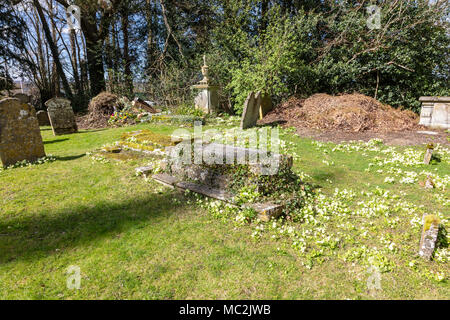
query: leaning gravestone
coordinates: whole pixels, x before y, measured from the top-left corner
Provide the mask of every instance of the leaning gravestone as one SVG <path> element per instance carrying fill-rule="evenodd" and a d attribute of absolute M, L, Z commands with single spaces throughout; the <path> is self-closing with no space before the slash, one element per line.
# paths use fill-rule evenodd
<path fill-rule="evenodd" d="M 259 114 L 259 107 L 254 92 L 250 92 L 244 104 L 244 108 L 241 120 L 241 129 L 245 129 L 250 128 L 255 126 L 257 122 Z"/>
<path fill-rule="evenodd" d="M 48 114 L 53 131 L 54 135 L 58 135 L 75 133 L 78 131 L 77 126 L 75 119 L 74 113 L 69 100 L 61 98 L 55 98 L 48 100 L 45 104 L 47 108 Z"/>
<path fill-rule="evenodd" d="M 21 161 L 26 160 L 32 162 L 45 156 L 44 146 L 34 108 L 30 105 L 22 102 L 15 98 L 7 98 L 0 101 L 0 156 L 3 166 L 7 167 Z"/>
<path fill-rule="evenodd" d="M 39 125 L 40 126 L 50 126 L 50 122 L 47 111 L 41 110 L 36 113 Z"/>
<path fill-rule="evenodd" d="M 423 163 L 428 165 L 429 163 L 430 165 L 431 158 L 432 160 L 433 148 L 427 148 L 424 158 L 424 159 Z"/>
<path fill-rule="evenodd" d="M 419 254 L 422 257 L 428 260 L 430 260 L 434 251 L 436 242 L 438 235 L 439 229 L 439 225 L 440 221 L 436 216 L 432 215 L 423 215 L 423 224 L 424 224 L 420 243 Z"/>

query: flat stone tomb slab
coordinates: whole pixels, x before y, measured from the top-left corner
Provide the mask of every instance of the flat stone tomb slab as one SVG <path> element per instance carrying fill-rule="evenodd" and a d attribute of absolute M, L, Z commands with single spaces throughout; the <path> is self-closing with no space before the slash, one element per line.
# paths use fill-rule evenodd
<path fill-rule="evenodd" d="M 282 167 L 291 168 L 293 163 L 292 156 L 274 153 L 270 153 L 266 150 L 246 148 L 214 143 L 209 143 L 211 144 L 202 145 L 203 159 L 208 164 L 246 164 L 251 166 L 258 171 L 254 171 L 255 174 L 273 174 L 277 173 L 279 168 Z"/>
<path fill-rule="evenodd" d="M 183 181 L 179 182 L 177 178 L 167 174 L 156 174 L 151 177 L 158 182 L 170 187 L 195 192 L 206 196 L 212 198 L 227 202 L 235 206 L 236 206 L 233 201 L 233 196 L 222 189 L 214 188 L 200 184 Z M 242 208 L 253 208 L 258 214 L 258 218 L 263 221 L 269 221 L 271 218 L 275 218 L 281 215 L 284 206 L 280 204 L 266 203 L 258 203 L 254 204 L 244 204 Z"/>

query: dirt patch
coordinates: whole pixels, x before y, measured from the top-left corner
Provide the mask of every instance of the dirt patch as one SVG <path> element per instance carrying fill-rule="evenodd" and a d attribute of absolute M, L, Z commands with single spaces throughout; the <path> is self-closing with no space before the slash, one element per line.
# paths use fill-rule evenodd
<path fill-rule="evenodd" d="M 293 97 L 273 110 L 257 123 L 261 125 L 279 124 L 285 127 L 295 127 L 299 135 L 321 141 L 329 141 L 337 143 L 345 141 L 358 140 L 366 141 L 376 138 L 382 139 L 386 144 L 395 145 L 419 145 L 431 142 L 449 145 L 448 136 L 444 130 L 433 130 L 436 135 L 420 133 L 417 131 L 430 131 L 425 127 L 419 125 L 419 116 L 410 110 L 397 109 L 361 94 L 347 94 L 336 96 L 324 94 L 316 94 L 305 100 Z"/>
<path fill-rule="evenodd" d="M 297 134 L 301 136 L 324 142 L 330 142 L 339 143 L 347 141 L 368 141 L 375 138 L 383 140 L 385 144 L 390 145 L 405 146 L 422 145 L 430 143 L 439 144 L 450 146 L 448 138 L 450 135 L 442 131 L 433 130 L 434 135 L 421 133 L 417 131 L 410 131 L 378 132 L 353 132 L 331 131 L 323 132 L 317 130 L 304 128 L 297 128 Z"/>

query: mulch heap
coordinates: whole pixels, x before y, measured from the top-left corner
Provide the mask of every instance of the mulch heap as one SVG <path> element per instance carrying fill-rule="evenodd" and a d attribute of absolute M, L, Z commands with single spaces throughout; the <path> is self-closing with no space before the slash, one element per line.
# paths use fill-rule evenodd
<path fill-rule="evenodd" d="M 88 114 L 82 117 L 78 117 L 77 122 L 79 128 L 85 129 L 104 128 L 108 126 L 108 121 L 114 112 L 123 108 L 123 104 L 118 96 L 114 94 L 107 92 L 102 92 L 91 100 L 88 107 Z"/>
<path fill-rule="evenodd" d="M 423 127 L 418 125 L 419 117 L 413 111 L 397 109 L 381 103 L 375 99 L 361 94 L 345 94 L 337 96 L 333 96 L 326 94 L 316 94 L 305 100 L 293 97 L 284 103 L 280 105 L 268 114 L 259 122 L 260 124 L 281 123 L 288 127 L 315 129 L 322 131 L 333 131 L 364 132 L 369 131 L 376 132 L 407 131 L 420 129 Z"/>

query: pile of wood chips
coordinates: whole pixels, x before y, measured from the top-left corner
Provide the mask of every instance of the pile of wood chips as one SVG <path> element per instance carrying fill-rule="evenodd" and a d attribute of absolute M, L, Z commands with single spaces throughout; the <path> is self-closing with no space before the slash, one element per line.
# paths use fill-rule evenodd
<path fill-rule="evenodd" d="M 337 96 L 333 96 L 326 94 L 316 94 L 306 99 L 300 99 L 293 97 L 284 103 L 280 105 L 262 119 L 259 124 L 278 123 L 283 123 L 289 127 L 316 129 L 322 131 L 337 131 L 360 132 L 371 131 L 375 132 L 408 131 L 419 129 L 423 127 L 418 125 L 419 117 L 413 111 L 397 109 L 383 104 L 375 99 L 361 94 L 356 93 L 354 94 L 345 94 Z"/>

